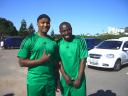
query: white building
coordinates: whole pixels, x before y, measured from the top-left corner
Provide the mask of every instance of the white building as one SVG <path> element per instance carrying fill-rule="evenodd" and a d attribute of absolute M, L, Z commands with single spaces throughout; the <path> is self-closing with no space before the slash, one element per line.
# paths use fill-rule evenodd
<path fill-rule="evenodd" d="M 123 28 L 118 28 L 109 26 L 107 29 L 108 30 L 107 33 L 109 34 L 113 34 L 118 35 L 120 33 L 124 33 L 125 31 L 125 29 Z"/>

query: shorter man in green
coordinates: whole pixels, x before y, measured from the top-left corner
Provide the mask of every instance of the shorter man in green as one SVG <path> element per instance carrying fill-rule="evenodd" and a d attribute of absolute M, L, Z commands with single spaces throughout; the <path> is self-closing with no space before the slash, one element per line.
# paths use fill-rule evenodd
<path fill-rule="evenodd" d="M 28 67 L 27 82 L 27 96 L 55 96 L 56 84 L 55 80 L 56 78 L 56 66 L 58 51 L 57 53 L 58 46 L 57 48 L 57 43 L 50 38 L 47 34 L 48 31 L 50 27 L 50 19 L 48 15 L 44 14 L 43 14 L 39 16 L 37 20 L 38 30 L 38 32 L 29 36 L 26 37 L 23 41 L 21 45 L 21 47 L 18 53 L 19 62 L 20 66 L 24 67 Z"/>
<path fill-rule="evenodd" d="M 86 46 L 86 42 L 82 39 L 73 35 L 72 34 L 72 28 L 70 24 L 71 23 L 66 22 L 62 22 L 59 27 L 59 28 L 61 35 L 63 38 L 58 41 L 60 57 L 61 59 L 60 65 L 61 65 L 60 71 L 62 74 L 61 82 L 62 88 L 61 87 L 62 96 L 86 96 L 86 83 L 85 74 L 84 72 L 86 63 L 86 59 L 88 55 L 88 52 Z"/>

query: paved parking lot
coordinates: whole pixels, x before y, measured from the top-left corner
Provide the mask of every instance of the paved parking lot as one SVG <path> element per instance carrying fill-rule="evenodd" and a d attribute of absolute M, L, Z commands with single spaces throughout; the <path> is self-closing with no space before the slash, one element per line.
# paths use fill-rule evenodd
<path fill-rule="evenodd" d="M 118 72 L 114 72 L 111 70 L 104 70 L 92 68 L 86 68 L 86 72 L 87 82 L 87 92 L 88 96 L 128 96 L 128 84 L 127 86 L 128 80 L 128 66 L 124 66 L 122 70 Z M 16 57 L 18 50 L 15 49 L 7 50 L 0 49 L 0 96 L 26 96 L 26 88 L 25 79 L 27 71 L 27 68 L 23 68 L 19 67 L 18 63 L 18 59 Z M 60 96 L 60 93 L 57 93 L 57 96 Z"/>
<path fill-rule="evenodd" d="M 17 51 L 16 49 L 6 50 L 0 49 L 0 96 L 26 96 L 26 80 L 27 68 L 23 68 L 18 65 L 18 60 L 16 56 L 17 56 L 18 49 Z M 60 93 L 57 93 L 57 96 L 60 96 Z"/>

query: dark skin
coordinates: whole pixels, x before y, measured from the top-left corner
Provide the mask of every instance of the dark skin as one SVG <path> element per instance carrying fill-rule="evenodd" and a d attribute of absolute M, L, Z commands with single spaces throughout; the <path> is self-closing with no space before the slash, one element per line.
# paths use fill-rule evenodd
<path fill-rule="evenodd" d="M 72 39 L 72 28 L 68 25 L 63 25 L 60 27 L 60 31 L 61 35 L 64 39 L 65 40 L 69 42 L 72 41 L 73 37 Z"/>
<path fill-rule="evenodd" d="M 77 87 L 75 88 L 79 87 L 79 84 L 80 86 L 82 76 L 84 73 L 86 61 L 86 59 L 82 59 L 80 63 L 79 70 L 77 71 L 79 71 L 77 79 L 72 81 L 69 75 L 67 74 L 69 73 L 66 73 L 63 67 L 62 62 L 60 62 L 61 68 L 60 67 L 60 72 L 61 72 L 67 84 L 71 84 L 72 83 L 74 87 Z M 72 28 L 70 24 L 64 24 L 60 26 L 60 31 L 61 35 L 64 39 L 65 41 L 70 42 L 73 40 L 72 32 Z"/>
<path fill-rule="evenodd" d="M 19 63 L 21 67 L 29 67 L 38 66 L 44 63 L 45 62 L 47 62 L 50 58 L 51 54 L 46 55 L 46 54 L 45 50 L 43 54 L 42 53 L 42 58 L 39 60 L 31 60 L 27 58 L 19 58 Z M 50 21 L 46 18 L 43 18 L 39 19 L 37 23 L 38 27 L 38 34 L 43 37 L 47 37 L 47 32 L 49 31 L 50 25 Z"/>

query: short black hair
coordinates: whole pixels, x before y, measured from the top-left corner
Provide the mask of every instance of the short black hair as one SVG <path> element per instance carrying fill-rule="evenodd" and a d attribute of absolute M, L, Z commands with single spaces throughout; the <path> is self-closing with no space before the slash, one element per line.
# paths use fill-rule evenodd
<path fill-rule="evenodd" d="M 60 29 L 63 25 L 66 25 L 72 29 L 72 27 L 70 23 L 68 22 L 62 22 L 59 26 Z"/>
<path fill-rule="evenodd" d="M 49 16 L 46 14 L 41 14 L 37 19 L 37 23 L 40 19 L 45 18 L 46 18 L 50 21 L 51 21 Z"/>

